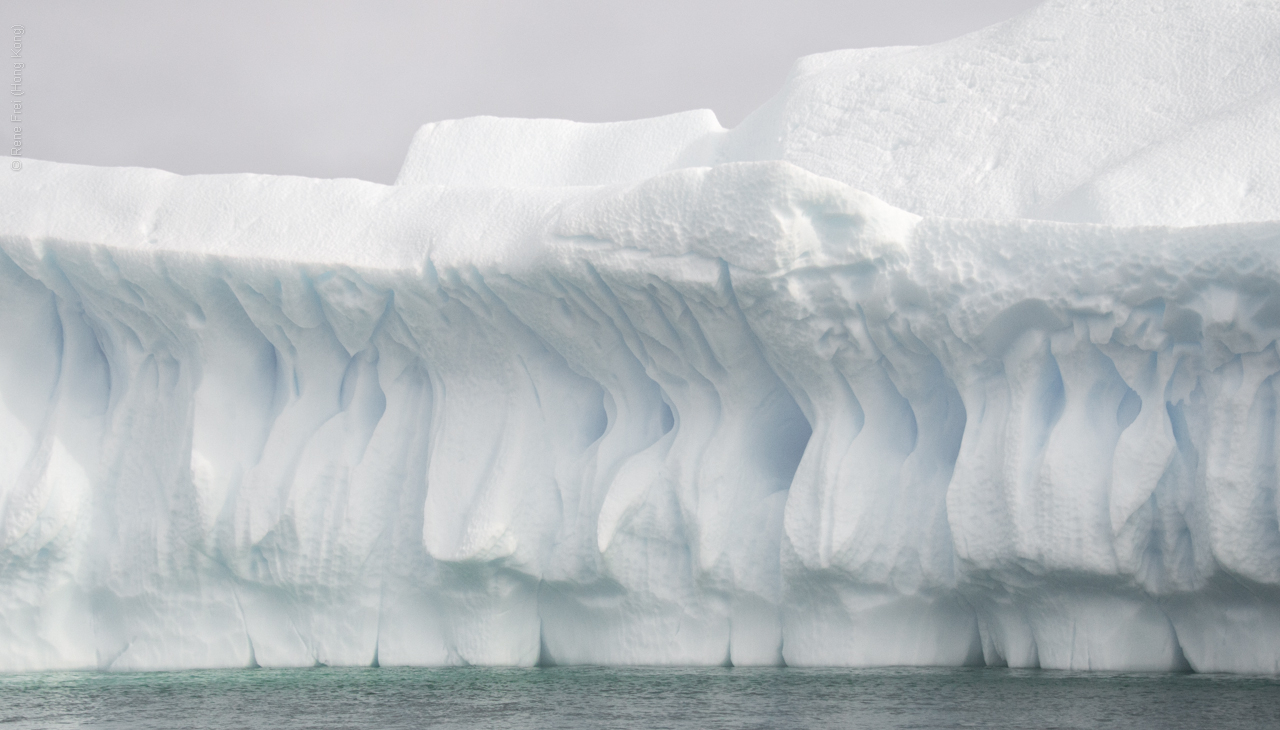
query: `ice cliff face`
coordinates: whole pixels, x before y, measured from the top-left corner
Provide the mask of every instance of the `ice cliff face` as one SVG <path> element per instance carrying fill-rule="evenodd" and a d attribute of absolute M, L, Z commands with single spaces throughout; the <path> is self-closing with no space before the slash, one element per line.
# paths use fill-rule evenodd
<path fill-rule="evenodd" d="M 0 669 L 483 663 L 986 664 L 1083 668 L 1280 672 L 1280 431 L 1280 222 L 1273 107 L 1280 11 L 1266 3 L 1070 3 L 1053 3 L 996 28 L 932 48 L 835 53 L 803 61 L 782 94 L 736 130 L 724 131 L 707 112 L 615 125 L 484 119 L 428 124 L 415 140 L 398 186 L 248 175 L 199 177 L 32 162 L 0 186 Z"/>

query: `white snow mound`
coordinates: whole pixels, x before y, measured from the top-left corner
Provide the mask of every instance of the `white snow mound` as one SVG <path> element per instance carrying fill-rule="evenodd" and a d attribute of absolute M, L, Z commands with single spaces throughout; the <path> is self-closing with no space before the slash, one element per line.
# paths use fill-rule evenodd
<path fill-rule="evenodd" d="M 0 184 L 0 669 L 584 663 L 628 664 L 997 665 L 1090 669 L 1280 672 L 1280 136 L 1276 132 L 1280 7 L 1258 2 L 1073 2 L 1051 2 L 999 26 L 934 47 L 833 53 L 802 60 L 782 93 L 736 129 L 724 131 L 708 111 L 612 125 L 484 118 L 429 124 L 415 139 L 398 185 L 251 175 L 197 176 L 33 162 Z"/>

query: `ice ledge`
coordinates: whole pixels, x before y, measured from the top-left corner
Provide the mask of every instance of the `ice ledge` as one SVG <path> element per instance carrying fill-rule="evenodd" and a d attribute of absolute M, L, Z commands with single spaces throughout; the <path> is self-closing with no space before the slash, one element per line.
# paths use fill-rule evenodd
<path fill-rule="evenodd" d="M 29 160 L 23 174 L 0 179 L 0 194 L 12 202 L 0 215 L 4 232 L 41 242 L 62 241 L 174 254 L 301 262 L 393 270 L 421 270 L 425 264 L 455 266 L 518 265 L 556 254 L 566 239 L 590 240 L 662 256 L 697 255 L 754 271 L 769 272 L 801 265 L 823 265 L 897 255 L 918 219 L 867 195 L 784 162 L 735 163 L 667 172 L 635 183 L 588 187 L 535 188 L 416 186 L 386 186 L 354 180 L 329 180 L 257 175 L 178 176 L 158 170 L 90 167 Z"/>

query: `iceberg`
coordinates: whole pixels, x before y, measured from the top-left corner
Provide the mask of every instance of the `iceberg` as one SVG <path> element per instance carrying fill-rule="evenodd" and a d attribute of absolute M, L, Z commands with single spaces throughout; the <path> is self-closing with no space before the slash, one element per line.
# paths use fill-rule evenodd
<path fill-rule="evenodd" d="M 614 124 L 480 118 L 428 124 L 415 137 L 396 185 L 254 175 L 196 176 L 29 161 L 0 187 L 0 670 L 480 664 L 981 665 L 1075 669 L 1280 672 L 1280 136 L 1277 132 L 1280 6 L 1239 0 L 1100 3 L 1052 0 L 1013 20 L 934 47 L 842 51 L 801 59 L 781 92 L 736 129 L 724 130 L 707 110 Z"/>

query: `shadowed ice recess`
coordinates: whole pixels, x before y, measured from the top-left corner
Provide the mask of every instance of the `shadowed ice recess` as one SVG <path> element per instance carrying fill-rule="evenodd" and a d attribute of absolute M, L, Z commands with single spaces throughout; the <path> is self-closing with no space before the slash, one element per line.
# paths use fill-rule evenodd
<path fill-rule="evenodd" d="M 1280 6 L 1237 0 L 1165 2 L 1054 0 L 1008 22 L 937 46 L 835 52 L 801 59 L 781 93 L 732 131 L 706 111 L 614 124 L 480 118 L 426 125 L 414 140 L 397 185 L 252 175 L 193 176 L 37 162 L 0 180 L 0 670 L 483 664 L 986 665 L 1082 669 L 1280 672 L 1280 351 L 1280 86 Z"/>

